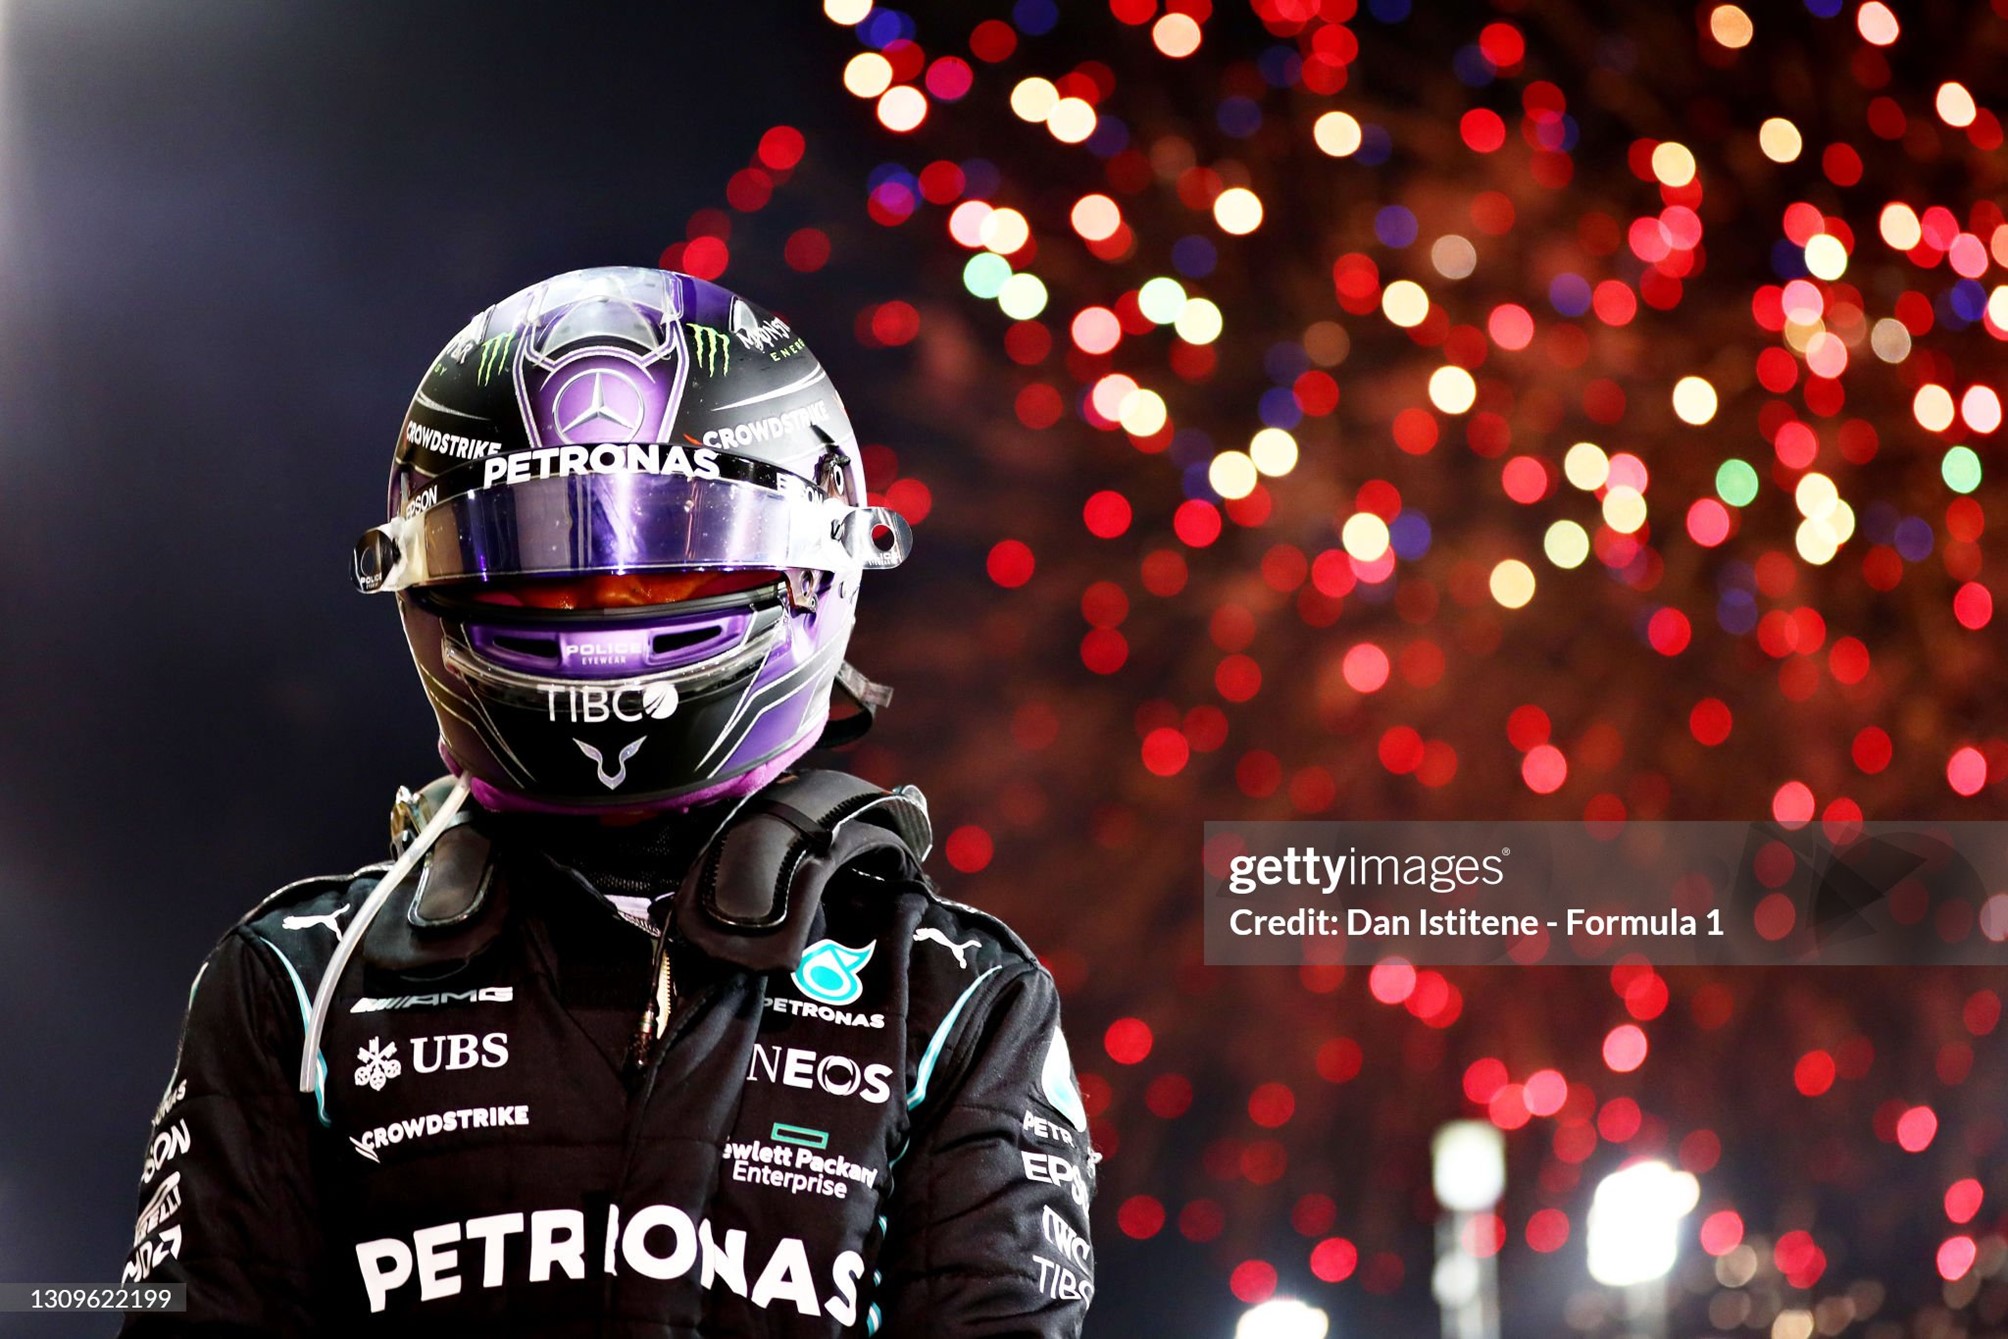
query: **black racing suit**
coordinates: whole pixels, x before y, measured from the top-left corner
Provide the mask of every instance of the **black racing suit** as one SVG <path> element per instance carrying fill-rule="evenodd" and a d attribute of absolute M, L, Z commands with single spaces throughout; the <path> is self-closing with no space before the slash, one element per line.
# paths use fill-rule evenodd
<path fill-rule="evenodd" d="M 624 834 L 592 823 L 483 816 L 510 893 L 491 942 L 449 971 L 391 972 L 358 959 L 346 970 L 324 1035 L 317 1092 L 295 1092 L 305 1015 L 345 922 L 384 869 L 284 888 L 228 932 L 196 977 L 176 1066 L 149 1137 L 127 1282 L 186 1282 L 187 1315 L 129 1317 L 127 1334 L 694 1336 L 1075 1336 L 1093 1291 L 1088 1222 L 1094 1162 L 1049 975 L 1000 921 L 938 897 L 924 880 L 843 869 L 821 895 L 795 971 L 756 972 L 671 937 L 672 1006 L 658 1042 L 636 1045 L 637 1021 L 661 980 L 656 931 L 670 903 L 659 868 L 681 830 L 669 819 Z"/>

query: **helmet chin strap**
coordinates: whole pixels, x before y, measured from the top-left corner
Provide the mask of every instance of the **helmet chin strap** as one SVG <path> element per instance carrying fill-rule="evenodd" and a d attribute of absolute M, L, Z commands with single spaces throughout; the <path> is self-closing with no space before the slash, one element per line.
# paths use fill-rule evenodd
<path fill-rule="evenodd" d="M 460 776 L 437 810 L 365 899 L 337 944 L 333 956 L 320 981 L 307 1022 L 298 1080 L 299 1092 L 313 1093 L 319 1078 L 317 1068 L 322 1034 L 341 976 L 369 926 L 387 900 L 447 828 L 468 797 L 470 786 L 467 776 Z"/>

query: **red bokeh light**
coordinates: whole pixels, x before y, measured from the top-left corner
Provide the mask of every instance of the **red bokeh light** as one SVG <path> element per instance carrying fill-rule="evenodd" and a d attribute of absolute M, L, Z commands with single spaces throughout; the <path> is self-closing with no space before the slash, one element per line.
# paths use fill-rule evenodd
<path fill-rule="evenodd" d="M 1123 494 L 1112 490 L 1101 490 L 1090 496 L 1083 507 L 1083 520 L 1089 532 L 1099 538 L 1108 539 L 1119 537 L 1129 529 L 1133 515 L 1131 504 Z"/>
<path fill-rule="evenodd" d="M 1222 528 L 1221 513 L 1212 504 L 1198 499 L 1188 499 L 1176 509 L 1173 519 L 1173 529 L 1180 541 L 1193 548 L 1207 547 L 1219 538 Z"/>
<path fill-rule="evenodd" d="M 1489 1103 L 1494 1094 L 1508 1082 L 1509 1074 L 1504 1062 L 1494 1057 L 1485 1057 L 1471 1063 L 1466 1069 L 1463 1080 L 1463 1090 L 1468 1100 L 1481 1105 Z"/>
<path fill-rule="evenodd" d="M 1506 127 L 1502 117 L 1488 109 L 1478 108 L 1466 112 L 1460 120 L 1460 135 L 1466 145 L 1478 153 L 1491 153 L 1502 147 L 1506 139 Z"/>
<path fill-rule="evenodd" d="M 788 171 L 797 166 L 805 154 L 806 142 L 802 133 L 792 126 L 778 125 L 766 130 L 758 143 L 756 155 L 762 165 L 773 171 Z"/>
<path fill-rule="evenodd" d="M 1733 726 L 1733 716 L 1728 706 L 1719 699 L 1710 697 L 1698 702 L 1690 712 L 1689 722 L 1690 732 L 1697 741 L 1711 747 L 1719 745 L 1729 737 Z"/>
<path fill-rule="evenodd" d="M 1566 780 L 1568 771 L 1567 760 L 1559 749 L 1552 745 L 1544 743 L 1529 750 L 1522 762 L 1522 776 L 1529 789 L 1538 794 L 1550 794 L 1559 789 Z"/>
<path fill-rule="evenodd" d="M 1836 1066 L 1833 1057 L 1825 1050 L 1814 1050 L 1803 1054 L 1794 1068 L 1793 1084 L 1801 1094 L 1810 1097 L 1822 1095 L 1832 1088 L 1836 1075 Z"/>
<path fill-rule="evenodd" d="M 1342 1237 L 1331 1237 L 1317 1243 L 1310 1252 L 1309 1267 L 1314 1276 L 1326 1283 L 1339 1283 L 1352 1276 L 1357 1268 L 1359 1260 L 1358 1250 L 1352 1242 Z"/>
<path fill-rule="evenodd" d="M 962 874 L 976 873 L 988 866 L 994 856 L 994 842 L 988 831 L 978 825 L 965 825 L 952 830 L 944 844 L 944 854 L 950 865 Z"/>
<path fill-rule="evenodd" d="M 1007 589 L 1022 587 L 1031 579 L 1035 566 L 1033 551 L 1024 542 L 1014 539 L 1006 539 L 996 543 L 990 551 L 986 563 L 986 570 L 991 580 Z"/>
<path fill-rule="evenodd" d="M 1230 1290 L 1238 1300 L 1251 1305 L 1264 1301 L 1274 1295 L 1278 1280 L 1275 1267 L 1257 1258 L 1243 1262 L 1235 1267 L 1229 1277 Z"/>
<path fill-rule="evenodd" d="M 1745 1229 L 1741 1216 L 1732 1210 L 1721 1210 L 1709 1214 L 1700 1226 L 1699 1239 L 1703 1250 L 1713 1257 L 1725 1255 L 1742 1243 Z"/>
<path fill-rule="evenodd" d="M 827 262 L 831 254 L 831 244 L 827 234 L 816 227 L 803 227 L 792 233 L 784 245 L 783 255 L 785 263 L 798 272 L 809 273 L 821 269 Z"/>
<path fill-rule="evenodd" d="M 1271 1081 L 1258 1086 L 1248 1100 L 1248 1114 L 1255 1124 L 1268 1129 L 1280 1128 L 1290 1120 L 1296 1109 L 1296 1096 L 1286 1084 Z"/>
<path fill-rule="evenodd" d="M 1973 1178 L 1963 1178 L 1949 1186 L 1944 1197 L 1944 1209 L 1949 1220 L 1958 1224 L 1968 1223 L 1976 1216 L 1984 1200 L 1984 1192 L 1981 1182 Z"/>
<path fill-rule="evenodd" d="M 1547 1208 L 1538 1211 L 1531 1216 L 1525 1230 L 1525 1238 L 1529 1247 L 1539 1253 L 1551 1253 L 1560 1249 L 1568 1242 L 1570 1234 L 1570 1223 L 1567 1215 L 1558 1209 Z"/>
<path fill-rule="evenodd" d="M 1185 768 L 1191 756 L 1191 744 L 1182 731 L 1171 727 L 1161 727 L 1151 731 L 1142 741 L 1141 754 L 1144 767 L 1153 774 L 1162 777 L 1174 775 Z"/>
<path fill-rule="evenodd" d="M 1104 1047 L 1110 1058 L 1120 1065 L 1137 1065 L 1148 1057 L 1154 1044 L 1153 1030 L 1143 1020 L 1133 1017 L 1123 1017 L 1110 1024 L 1104 1034 Z"/>
<path fill-rule="evenodd" d="M 1908 1108 L 1898 1119 L 1896 1130 L 1896 1141 L 1906 1152 L 1918 1153 L 1929 1147 L 1937 1135 L 1939 1124 L 1937 1114 L 1930 1106 L 1920 1105 Z"/>
<path fill-rule="evenodd" d="M 1166 1221 L 1166 1211 L 1161 1201 L 1147 1194 L 1138 1194 L 1126 1199 L 1117 1211 L 1118 1228 L 1128 1237 L 1141 1240 L 1153 1237 L 1161 1231 Z"/>
<path fill-rule="evenodd" d="M 1627 1023 L 1613 1028 L 1605 1037 L 1602 1049 L 1603 1059 L 1608 1068 L 1617 1073 L 1629 1073 L 1635 1071 L 1644 1063 L 1650 1048 L 1645 1034 L 1638 1026 Z"/>
<path fill-rule="evenodd" d="M 1369 991 L 1376 1000 L 1387 1005 L 1401 1004 L 1406 1001 L 1415 988 L 1417 973 L 1412 965 L 1398 958 L 1391 958 L 1374 965 L 1369 971 Z"/>
<path fill-rule="evenodd" d="M 1316 1053 L 1316 1068 L 1321 1078 L 1328 1082 L 1339 1083 L 1350 1081 L 1361 1072 L 1364 1062 L 1364 1052 L 1358 1043 L 1349 1038 L 1334 1038 L 1322 1044 Z"/>

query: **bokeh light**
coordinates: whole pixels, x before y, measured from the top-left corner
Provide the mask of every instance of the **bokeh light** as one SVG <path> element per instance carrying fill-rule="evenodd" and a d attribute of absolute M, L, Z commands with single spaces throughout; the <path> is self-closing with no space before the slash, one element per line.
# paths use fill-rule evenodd
<path fill-rule="evenodd" d="M 885 347 L 908 439 L 873 468 L 872 492 L 927 482 L 935 534 L 1038 551 L 940 656 L 1008 708 L 1005 753 L 976 735 L 942 809 L 995 838 L 982 878 L 999 898 L 1092 876 L 1135 918 L 1190 928 L 1162 891 L 1182 877 L 1152 839 L 1195 811 L 1286 818 L 1499 812 L 1598 825 L 1744 813 L 1812 837 L 1882 816 L 1996 816 L 2008 757 L 1996 696 L 2002 344 L 2008 343 L 2008 221 L 1995 183 L 2003 133 L 1979 59 L 2000 19 L 1981 6 L 1963 37 L 1939 18 L 1875 0 L 1584 12 L 1568 39 L 1521 10 L 1256 0 L 1251 11 L 1140 0 L 1066 10 L 1031 0 L 974 29 L 875 10 L 857 33 L 861 72 L 932 99 L 925 121 L 902 138 L 871 122 L 870 217 L 901 243 L 925 336 Z M 1054 963 L 1072 1020 L 1150 1019 L 1142 1062 L 1101 1054 L 1081 1066 L 1124 1241 L 1184 1251 L 1221 1294 L 1344 1280 L 1367 1327 L 1429 1297 L 1428 1235 L 1367 1222 L 1343 1193 L 1403 1147 L 1361 1085 L 1494 1121 L 1523 1159 L 1497 1226 L 1526 1260 L 1577 1249 L 1584 1186 L 1628 1156 L 1665 1156 L 1702 1179 L 1701 1270 L 1670 1292 L 1675 1332 L 1849 1333 L 1899 1315 L 1843 1313 L 1857 1280 L 1964 1318 L 2003 1274 L 1992 1206 L 1938 1218 L 1948 1183 L 1996 1179 L 1970 1113 L 2008 1084 L 1961 1008 L 1979 986 L 1807 980 L 1792 1006 L 1758 974 L 1670 966 L 1539 985 L 1428 965 L 1306 966 L 1265 981 L 1174 967 L 1138 996 L 1115 927 L 1032 916 L 1088 964 Z M 1912 1230 L 1890 1237 L 1837 1188 L 1899 1154 L 1930 1119 L 1916 1186 L 1884 1178 Z M 1227 1011 L 1272 1018 L 1308 999 L 1320 1034 L 1297 1047 L 1222 1047 Z M 1530 1328 L 1591 1335 L 1623 1321 L 1561 1294 Z M 1761 935 L 1806 929 L 1798 903 L 1766 895 L 1745 912 Z M 974 62 L 960 103 L 926 74 L 953 50 Z M 953 467 L 906 421 L 966 425 Z M 893 727 L 866 746 L 889 778 L 915 747 Z M 1752 1170 L 1821 1189 L 1791 1213 Z M 1734 1051 L 1738 1102 L 1701 1101 Z M 962 275 L 962 293 L 930 291 L 937 262 Z M 1551 932 L 1529 960 L 1564 961 L 1566 937 Z M 840 268 L 847 230 L 819 220 Z"/>

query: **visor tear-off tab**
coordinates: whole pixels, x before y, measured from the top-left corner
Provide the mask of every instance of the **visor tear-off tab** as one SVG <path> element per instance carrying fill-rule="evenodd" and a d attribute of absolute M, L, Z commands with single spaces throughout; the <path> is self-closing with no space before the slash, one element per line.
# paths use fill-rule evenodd
<path fill-rule="evenodd" d="M 818 748 L 835 748 L 854 742 L 868 732 L 875 722 L 877 712 L 890 704 L 894 691 L 891 687 L 872 680 L 846 661 L 840 663 L 833 687 L 847 697 L 859 710 L 844 716 L 829 718 L 817 742 Z"/>

